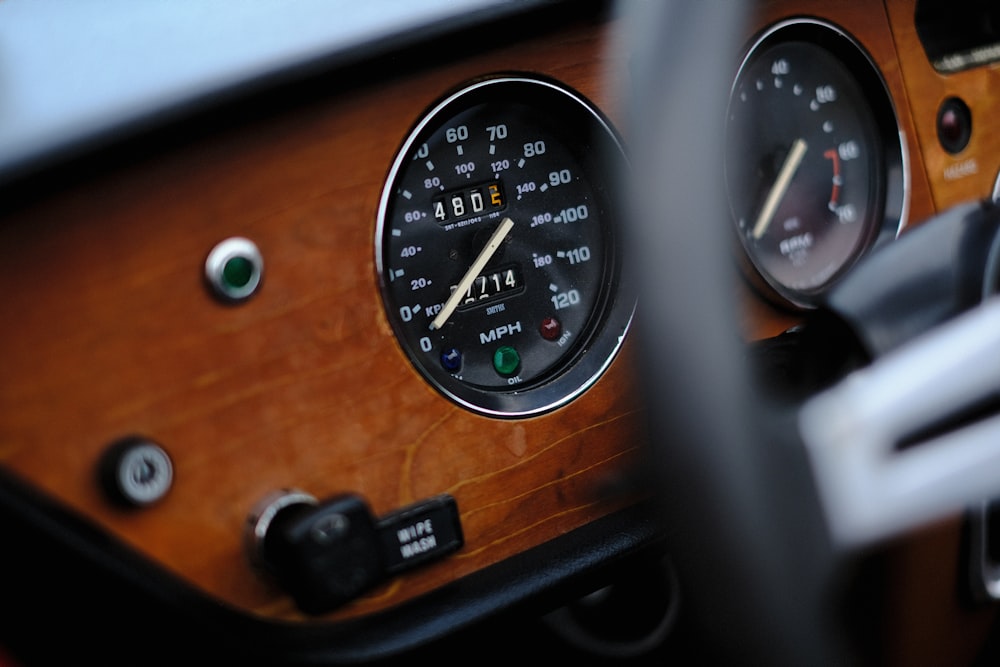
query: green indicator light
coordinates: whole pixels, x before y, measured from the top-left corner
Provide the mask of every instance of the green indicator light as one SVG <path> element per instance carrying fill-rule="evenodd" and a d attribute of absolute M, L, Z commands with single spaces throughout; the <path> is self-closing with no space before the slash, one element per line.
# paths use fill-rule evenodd
<path fill-rule="evenodd" d="M 205 279 L 216 297 L 227 303 L 236 303 L 246 300 L 258 290 L 263 275 L 264 263 L 260 251 L 251 240 L 241 237 L 230 237 L 217 244 L 209 253 L 205 261 Z"/>
<path fill-rule="evenodd" d="M 235 256 L 226 261 L 222 271 L 222 277 L 226 285 L 235 289 L 241 289 L 245 287 L 250 283 L 254 273 L 254 265 L 248 258 L 241 256 Z"/>
<path fill-rule="evenodd" d="M 508 346 L 502 346 L 495 351 L 493 358 L 494 369 L 501 375 L 505 377 L 511 377 L 518 371 L 520 364 L 520 358 L 519 354 L 515 348 Z"/>

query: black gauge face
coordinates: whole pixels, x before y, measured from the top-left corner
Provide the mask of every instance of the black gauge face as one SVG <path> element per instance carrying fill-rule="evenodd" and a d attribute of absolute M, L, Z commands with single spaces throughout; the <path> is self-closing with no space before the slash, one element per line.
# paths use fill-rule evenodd
<path fill-rule="evenodd" d="M 614 186 L 625 167 L 621 147 L 605 120 L 582 97 L 549 81 L 505 76 L 477 82 L 448 97 L 428 113 L 409 137 L 395 162 L 380 205 L 377 245 L 377 262 L 387 314 L 403 348 L 418 370 L 440 391 L 465 407 L 493 416 L 525 416 L 558 407 L 582 392 L 599 376 L 616 352 L 631 318 L 632 304 L 621 293 L 621 266 L 614 230 L 616 213 Z"/>
<path fill-rule="evenodd" d="M 731 95 L 728 118 L 726 172 L 730 202 L 737 231 L 748 259 L 768 288 L 793 305 L 809 306 L 872 246 L 885 230 L 890 237 L 898 229 L 903 177 L 899 134 L 890 98 L 874 66 L 856 44 L 835 28 L 816 22 L 789 23 L 770 32 L 751 49 L 740 70 Z"/>

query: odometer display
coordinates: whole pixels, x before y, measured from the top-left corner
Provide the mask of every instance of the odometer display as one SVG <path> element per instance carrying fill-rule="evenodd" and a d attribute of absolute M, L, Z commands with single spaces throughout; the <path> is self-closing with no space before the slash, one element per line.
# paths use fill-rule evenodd
<path fill-rule="evenodd" d="M 432 204 L 435 220 L 443 224 L 454 225 L 462 219 L 481 216 L 485 213 L 492 213 L 503 210 L 505 201 L 501 189 L 500 181 L 495 181 L 480 185 L 464 188 L 433 199 Z"/>
<path fill-rule="evenodd" d="M 465 291 L 457 309 L 464 310 L 481 306 L 491 302 L 503 299 L 521 291 L 524 285 L 519 265 L 514 264 L 476 277 Z"/>
<path fill-rule="evenodd" d="M 494 416 L 525 416 L 558 407 L 581 393 L 601 374 L 616 352 L 630 320 L 633 303 L 621 294 L 622 276 L 615 231 L 615 186 L 626 166 L 621 146 L 606 120 L 580 95 L 552 81 L 523 77 L 495 77 L 471 84 L 442 100 L 421 119 L 397 155 L 379 209 L 376 258 L 387 315 L 406 355 L 435 388 L 465 407 Z"/>

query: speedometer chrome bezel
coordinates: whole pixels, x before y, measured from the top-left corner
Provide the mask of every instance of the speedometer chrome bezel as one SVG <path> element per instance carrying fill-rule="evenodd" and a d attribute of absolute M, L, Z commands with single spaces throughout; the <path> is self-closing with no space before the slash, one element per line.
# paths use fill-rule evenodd
<path fill-rule="evenodd" d="M 606 371 L 619 352 L 631 323 L 636 301 L 628 264 L 623 260 L 621 233 L 614 229 L 617 217 L 622 215 L 620 180 L 629 167 L 622 141 L 611 123 L 593 103 L 561 82 L 540 75 L 517 73 L 497 73 L 464 83 L 432 105 L 409 131 L 390 167 L 379 203 L 375 234 L 375 267 L 385 313 L 401 349 L 416 371 L 438 392 L 461 407 L 484 416 L 499 418 L 522 418 L 540 415 L 564 406 L 586 392 Z M 607 181 L 598 185 L 605 192 L 601 212 L 608 256 L 594 312 L 589 314 L 586 329 L 554 368 L 529 383 L 500 390 L 468 384 L 430 361 L 409 343 L 391 291 L 386 257 L 388 225 L 397 196 L 397 181 L 421 144 L 448 120 L 477 104 L 533 90 L 540 98 L 558 99 L 594 129 L 600 145 L 589 148 L 608 157 Z"/>
<path fill-rule="evenodd" d="M 767 49 L 787 42 L 800 41 L 825 50 L 845 67 L 865 94 L 878 130 L 875 140 L 879 152 L 879 166 L 882 177 L 873 219 L 860 246 L 829 279 L 813 289 L 797 289 L 781 283 L 758 264 L 736 229 L 737 211 L 733 210 L 733 222 L 737 238 L 736 243 L 744 276 L 757 292 L 776 305 L 795 310 L 809 310 L 815 308 L 834 285 L 861 259 L 875 249 L 896 238 L 906 226 L 908 213 L 910 176 L 906 137 L 900 124 L 895 101 L 878 64 L 861 43 L 843 28 L 825 20 L 811 17 L 797 17 L 784 20 L 769 26 L 752 39 L 745 51 L 733 80 L 726 117 L 727 143 L 731 141 L 729 134 L 729 123 L 736 94 L 750 65 Z M 731 208 L 733 204 L 730 192 L 731 176 L 728 163 L 724 171 L 727 191 Z"/>

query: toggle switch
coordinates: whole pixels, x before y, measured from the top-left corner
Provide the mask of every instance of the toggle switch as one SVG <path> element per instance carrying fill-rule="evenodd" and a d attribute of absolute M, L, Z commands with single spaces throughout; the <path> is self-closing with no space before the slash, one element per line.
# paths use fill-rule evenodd
<path fill-rule="evenodd" d="M 303 611 L 314 614 L 322 613 L 356 597 L 380 581 L 384 573 L 374 521 L 366 504 L 358 496 L 346 495 L 316 505 L 294 504 L 278 512 L 273 518 L 263 541 L 262 559 Z"/>
<path fill-rule="evenodd" d="M 357 597 L 388 578 L 450 554 L 464 545 L 457 505 L 451 496 L 441 495 L 407 506 L 376 520 L 364 499 L 355 494 L 343 494 L 322 502 L 300 491 L 284 491 L 265 498 L 249 517 L 247 539 L 249 555 L 254 563 L 273 575 L 302 611 L 311 614 L 325 613 Z"/>

